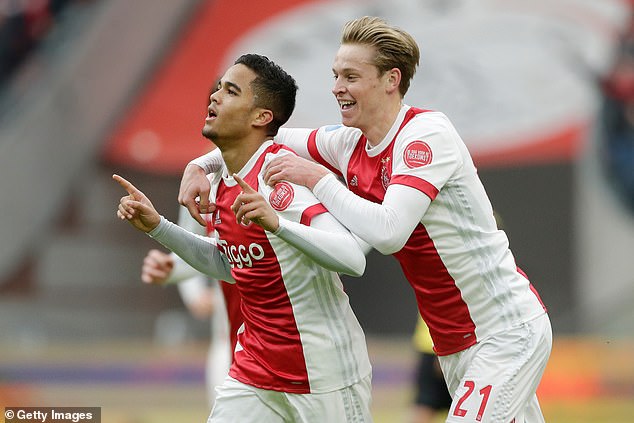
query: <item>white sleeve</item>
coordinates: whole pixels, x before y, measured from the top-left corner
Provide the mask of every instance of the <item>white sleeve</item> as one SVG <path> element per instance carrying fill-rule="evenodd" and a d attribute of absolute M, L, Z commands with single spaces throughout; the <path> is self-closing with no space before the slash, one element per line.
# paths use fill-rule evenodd
<path fill-rule="evenodd" d="M 375 203 L 358 196 L 347 189 L 334 175 L 330 174 L 321 179 L 312 191 L 332 215 L 351 231 L 383 254 L 392 254 L 398 251 L 403 247 L 422 218 L 431 203 L 431 199 L 419 190 L 403 185 L 390 185 L 387 190 L 382 204 Z"/>
<path fill-rule="evenodd" d="M 323 126 L 313 130 L 293 128 L 284 130 L 280 129 L 280 133 L 275 138 L 275 142 L 283 144 L 294 150 L 300 156 L 320 164 L 339 176 L 343 175 L 350 157 L 361 136 L 361 131 L 356 128 L 346 127 L 340 124 L 334 125 Z"/>
<path fill-rule="evenodd" d="M 224 163 L 220 149 L 216 148 L 208 153 L 204 155 L 190 161 L 189 164 L 193 164 L 199 166 L 204 170 L 207 175 L 215 173 L 221 169 L 222 169 Z"/>
<path fill-rule="evenodd" d="M 174 261 L 174 265 L 169 277 L 166 281 L 167 284 L 177 284 L 177 288 L 182 299 L 185 304 L 189 305 L 205 294 L 208 288 L 209 277 L 202 274 L 191 266 L 180 257 L 172 252 L 171 255 Z M 205 229 L 195 220 L 191 216 L 185 207 L 180 207 L 177 224 L 181 227 L 191 232 L 201 235 L 205 235 Z"/>
<path fill-rule="evenodd" d="M 362 276 L 366 264 L 364 251 L 352 234 L 331 215 L 327 213 L 322 213 L 312 218 L 311 227 L 299 223 L 290 221 L 280 217 L 280 227 L 274 234 L 301 251 L 314 261 L 326 269 L 354 276 Z"/>
<path fill-rule="evenodd" d="M 294 151 L 299 156 L 306 159 L 313 160 L 308 149 L 308 141 L 310 134 L 313 130 L 305 128 L 280 128 L 277 135 L 273 138 L 275 143 L 284 145 Z"/>
<path fill-rule="evenodd" d="M 229 282 L 235 282 L 231 274 L 231 269 L 229 264 L 225 258 L 216 247 L 215 240 L 188 231 L 169 221 L 161 216 L 161 220 L 159 224 L 155 229 L 148 233 L 148 235 L 185 260 L 187 263 L 200 272 L 217 279 Z"/>
<path fill-rule="evenodd" d="M 188 279 L 200 279 L 205 280 L 205 277 L 200 278 L 200 273 L 172 251 L 171 255 L 174 261 L 174 265 L 170 275 L 165 282 L 168 284 L 179 284 L 179 291 L 183 297 L 191 295 L 184 293 L 188 291 L 201 291 L 194 286 L 199 283 L 188 283 Z M 180 207 L 179 210 L 177 225 L 190 232 L 205 236 L 205 228 L 200 225 L 189 213 L 185 207 Z M 203 283 L 206 287 L 206 282 Z"/>

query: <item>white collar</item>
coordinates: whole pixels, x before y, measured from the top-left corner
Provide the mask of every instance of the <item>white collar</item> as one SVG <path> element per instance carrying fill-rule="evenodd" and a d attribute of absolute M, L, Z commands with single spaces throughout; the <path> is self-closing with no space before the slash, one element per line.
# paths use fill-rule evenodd
<path fill-rule="evenodd" d="M 247 162 L 240 170 L 237 175 L 244 179 L 244 178 L 253 168 L 255 164 L 265 150 L 273 144 L 273 140 L 268 140 L 263 143 Z M 233 186 L 237 184 L 232 175 L 228 175 L 228 170 L 225 163 L 222 171 L 222 175 L 224 182 L 227 186 Z"/>

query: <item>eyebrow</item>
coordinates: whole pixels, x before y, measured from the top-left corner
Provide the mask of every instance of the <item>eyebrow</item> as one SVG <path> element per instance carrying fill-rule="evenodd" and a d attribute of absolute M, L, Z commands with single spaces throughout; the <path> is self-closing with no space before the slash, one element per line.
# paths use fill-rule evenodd
<path fill-rule="evenodd" d="M 237 92 L 242 93 L 242 91 L 240 87 L 236 84 L 228 81 L 223 82 L 221 79 L 219 82 L 218 80 L 218 85 L 221 86 L 229 87 L 235 89 Z"/>
<path fill-rule="evenodd" d="M 332 71 L 333 73 L 346 74 L 357 72 L 359 72 L 359 70 L 358 68 L 348 67 L 342 69 L 337 72 L 335 68 L 333 66 Z"/>

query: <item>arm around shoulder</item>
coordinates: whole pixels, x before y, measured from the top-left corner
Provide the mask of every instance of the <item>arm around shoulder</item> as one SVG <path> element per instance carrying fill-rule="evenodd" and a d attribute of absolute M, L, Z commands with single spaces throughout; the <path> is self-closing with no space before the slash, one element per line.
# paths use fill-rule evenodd
<path fill-rule="evenodd" d="M 352 234 L 341 225 L 334 217 L 327 213 L 324 213 L 314 217 L 311 226 L 305 225 L 280 218 L 280 227 L 274 234 L 281 238 L 301 251 L 321 266 L 329 270 L 357 277 L 362 275 L 365 271 L 366 261 L 363 249 Z"/>
<path fill-rule="evenodd" d="M 375 203 L 359 196 L 350 191 L 333 176 L 330 175 L 321 179 L 313 191 L 334 217 L 357 236 L 385 255 L 393 254 L 403 248 L 415 228 L 420 222 L 431 203 L 431 199 L 416 189 L 402 185 L 390 185 L 386 193 L 383 203 Z"/>

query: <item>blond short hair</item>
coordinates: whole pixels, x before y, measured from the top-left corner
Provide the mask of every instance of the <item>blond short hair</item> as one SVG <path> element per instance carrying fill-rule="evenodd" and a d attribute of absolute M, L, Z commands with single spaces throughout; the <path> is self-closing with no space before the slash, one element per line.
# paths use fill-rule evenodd
<path fill-rule="evenodd" d="M 347 22 L 344 26 L 342 31 L 341 44 L 360 44 L 375 47 L 376 55 L 373 63 L 381 74 L 394 68 L 399 68 L 402 76 L 399 88 L 400 95 L 404 97 L 409 88 L 412 79 L 419 63 L 420 55 L 419 47 L 413 37 L 404 30 L 390 25 L 381 18 L 367 16 Z"/>

